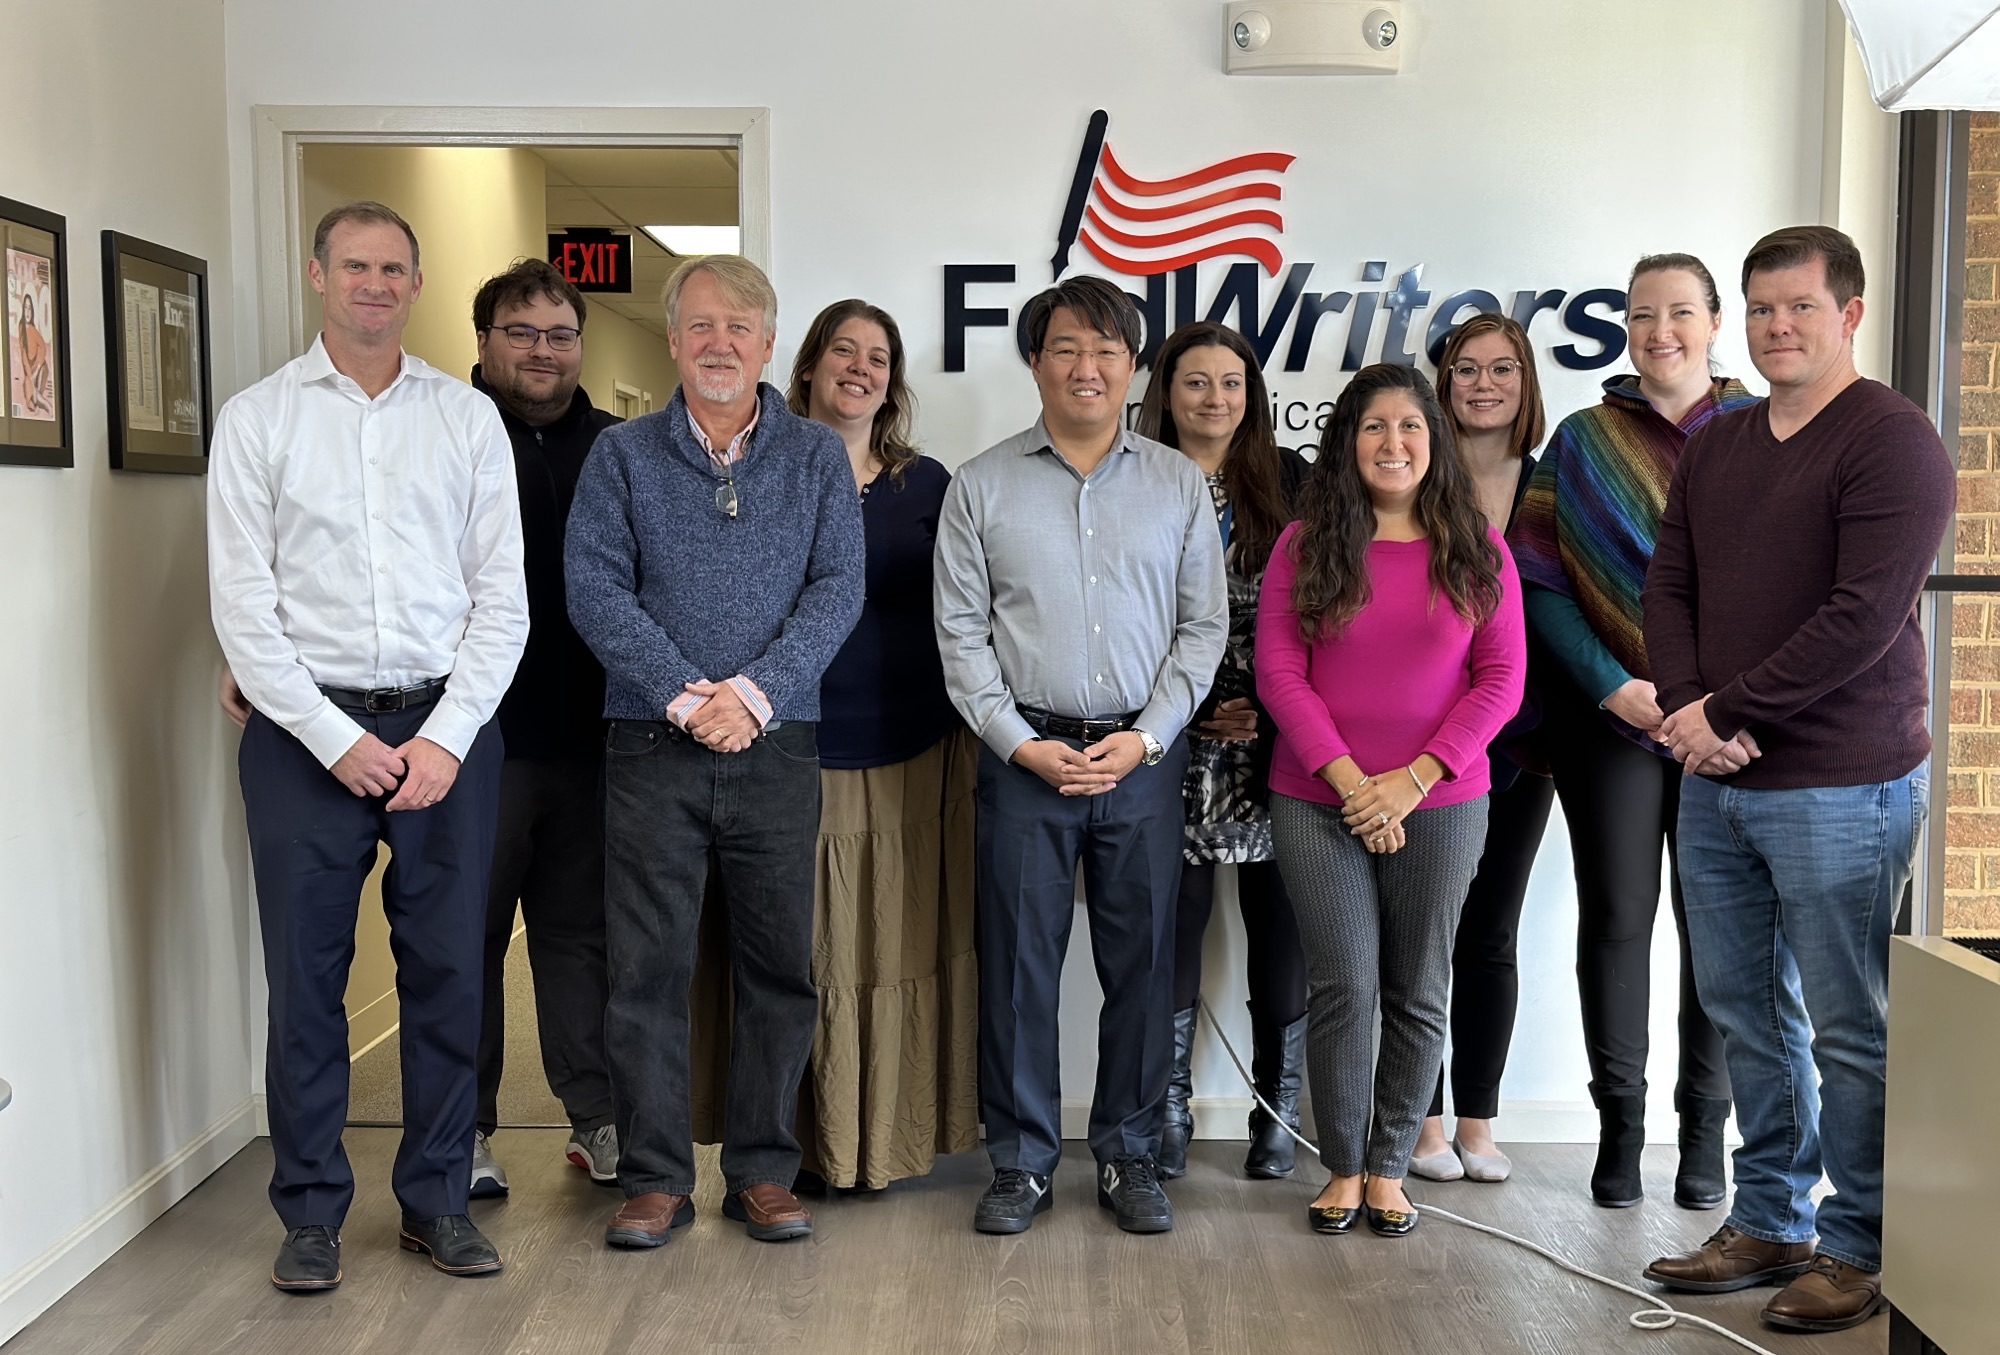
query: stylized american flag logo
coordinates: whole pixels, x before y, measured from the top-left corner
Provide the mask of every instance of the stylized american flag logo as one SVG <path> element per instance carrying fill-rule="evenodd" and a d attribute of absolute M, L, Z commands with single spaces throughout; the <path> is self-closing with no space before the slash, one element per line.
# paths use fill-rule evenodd
<path fill-rule="evenodd" d="M 1055 280 L 1068 268 L 1073 247 L 1079 244 L 1107 269 L 1130 276 L 1150 276 L 1224 256 L 1245 256 L 1258 262 L 1269 276 L 1279 272 L 1284 262 L 1276 237 L 1284 225 L 1276 206 L 1282 195 L 1281 178 L 1296 156 L 1271 152 L 1247 154 L 1220 161 L 1168 179 L 1142 179 L 1124 170 L 1105 138 L 1109 115 L 1101 109 L 1091 115 L 1076 168 L 1052 265 Z"/>

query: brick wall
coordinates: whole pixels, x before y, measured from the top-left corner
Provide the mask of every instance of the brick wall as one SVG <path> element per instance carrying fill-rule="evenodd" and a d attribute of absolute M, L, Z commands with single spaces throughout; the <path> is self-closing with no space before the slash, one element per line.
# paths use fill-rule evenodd
<path fill-rule="evenodd" d="M 1946 789 L 1946 928 L 1951 931 L 2000 932 L 2000 609 L 2000 601 L 1963 596 L 1952 603 L 1952 678 L 1948 785 Z M 2000 113 L 1973 115 L 1967 201 L 1968 230 L 1961 394 L 1956 571 L 2000 574 L 2000 369 L 2000 289 Z"/>

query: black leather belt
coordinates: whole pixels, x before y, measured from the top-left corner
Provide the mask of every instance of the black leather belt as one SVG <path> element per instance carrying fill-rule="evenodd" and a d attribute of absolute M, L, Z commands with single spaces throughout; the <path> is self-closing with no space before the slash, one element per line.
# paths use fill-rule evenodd
<path fill-rule="evenodd" d="M 1082 719 L 1061 716 L 1031 707 L 1019 706 L 1018 711 L 1031 728 L 1041 735 L 1074 738 L 1089 743 L 1097 742 L 1115 733 L 1133 729 L 1140 712 L 1133 712 L 1113 717 Z"/>
<path fill-rule="evenodd" d="M 445 690 L 447 679 L 440 677 L 400 687 L 367 690 L 339 688 L 321 685 L 318 689 L 337 706 L 347 710 L 368 713 L 390 713 L 426 705 L 438 699 Z"/>

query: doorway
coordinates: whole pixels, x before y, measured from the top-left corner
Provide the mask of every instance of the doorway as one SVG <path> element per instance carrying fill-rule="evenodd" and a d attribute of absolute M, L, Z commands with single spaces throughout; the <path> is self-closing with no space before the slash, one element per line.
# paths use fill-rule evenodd
<path fill-rule="evenodd" d="M 628 419 L 660 407 L 677 383 L 658 300 L 664 282 L 684 254 L 730 248 L 769 266 L 768 125 L 764 109 L 429 109 L 261 107 L 256 112 L 256 191 L 259 232 L 260 371 L 271 371 L 303 350 L 319 328 L 319 300 L 303 273 L 315 224 L 328 207 L 362 198 L 384 201 L 409 219 L 421 243 L 425 285 L 404 340 L 407 350 L 462 380 L 477 360 L 470 305 L 479 284 L 521 256 L 546 257 L 550 234 L 574 228 L 612 231 L 630 238 L 626 291 L 590 291 L 583 387 L 595 403 Z M 358 1123 L 399 1123 L 401 1102 L 394 972 L 380 900 L 381 862 L 364 892 L 348 992 L 353 1085 L 350 1119 Z M 505 1125 L 562 1124 L 561 1110 L 543 1080 L 528 964 L 517 917 L 506 982 L 507 1059 L 499 1109 Z M 687 226 L 706 230 L 700 251 L 682 242 Z"/>

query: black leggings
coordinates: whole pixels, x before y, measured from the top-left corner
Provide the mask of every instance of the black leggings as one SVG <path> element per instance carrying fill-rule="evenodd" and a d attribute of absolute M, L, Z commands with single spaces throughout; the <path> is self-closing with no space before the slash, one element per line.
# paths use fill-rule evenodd
<path fill-rule="evenodd" d="M 1556 787 L 1571 837 L 1579 909 L 1577 970 L 1593 1100 L 1611 1092 L 1643 1091 L 1646 1087 L 1652 932 L 1660 894 L 1662 846 L 1674 857 L 1682 770 L 1672 759 L 1650 752 L 1619 734 L 1579 696 L 1556 711 L 1550 749 Z M 1703 1011 L 1696 992 L 1688 941 L 1680 872 L 1670 868 L 1670 895 L 1680 952 L 1679 1065 L 1674 1105 L 1685 1110 L 1688 1096 L 1727 1099 L 1730 1093 L 1721 1037 Z"/>
<path fill-rule="evenodd" d="M 1555 793 L 1549 778 L 1523 773 L 1506 789 L 1489 796 L 1489 814 L 1483 853 L 1460 915 L 1452 960 L 1450 1079 L 1454 1112 L 1461 1117 L 1490 1120 L 1498 1114 L 1500 1084 L 1510 1047 L 1518 1003 L 1517 933 L 1532 866 L 1543 837 Z M 1429 1115 L 1443 1115 L 1445 1074 L 1441 1067 Z"/>
<path fill-rule="evenodd" d="M 1237 865 L 1238 896 L 1246 934 L 1247 984 L 1254 1017 L 1260 1023 L 1271 1022 L 1280 1027 L 1289 1025 L 1305 1014 L 1306 996 L 1305 960 L 1292 906 L 1274 861 Z M 1176 926 L 1174 1009 L 1180 1011 L 1194 1006 L 1200 992 L 1203 939 L 1213 907 L 1217 867 L 1213 864 L 1183 863 L 1179 889 Z"/>

